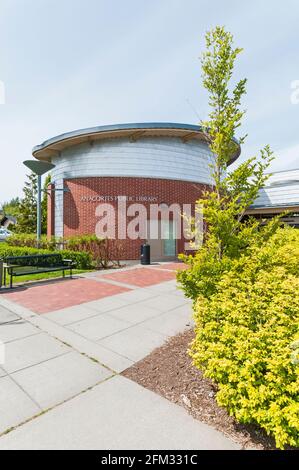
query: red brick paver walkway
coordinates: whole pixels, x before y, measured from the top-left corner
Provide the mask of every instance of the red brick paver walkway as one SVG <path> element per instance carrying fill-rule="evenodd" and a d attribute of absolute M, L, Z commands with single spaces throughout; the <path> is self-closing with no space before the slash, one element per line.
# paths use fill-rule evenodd
<path fill-rule="evenodd" d="M 104 279 L 108 282 L 100 282 L 91 279 L 83 278 L 68 280 L 56 280 L 29 285 L 21 286 L 10 291 L 2 292 L 4 297 L 25 307 L 36 313 L 40 314 L 62 309 L 121 293 L 131 290 L 126 285 L 141 287 L 146 287 L 175 279 L 176 275 L 175 270 L 180 269 L 184 269 L 187 267 L 182 263 L 165 263 L 167 264 L 147 268 L 143 267 L 106 274 L 98 274 L 98 280 Z M 127 284 L 123 286 L 110 283 L 109 280 L 116 281 Z"/>
<path fill-rule="evenodd" d="M 131 290 L 127 288 L 106 283 L 101 283 L 93 280 L 85 279 L 72 279 L 74 280 L 53 281 L 46 283 L 17 288 L 10 292 L 3 294 L 7 299 L 17 303 L 31 310 L 36 313 L 46 313 L 57 310 L 106 297 Z"/>
<path fill-rule="evenodd" d="M 131 270 L 109 274 L 101 276 L 102 278 L 125 283 L 134 286 L 141 287 L 145 287 L 161 283 L 162 282 L 171 280 L 175 279 L 176 275 L 175 272 L 169 271 L 156 270 L 149 268 L 138 268 Z"/>

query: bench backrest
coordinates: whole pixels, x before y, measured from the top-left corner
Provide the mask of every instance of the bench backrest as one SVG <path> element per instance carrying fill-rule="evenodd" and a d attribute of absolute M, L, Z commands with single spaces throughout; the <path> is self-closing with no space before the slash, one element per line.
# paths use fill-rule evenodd
<path fill-rule="evenodd" d="M 43 254 L 33 255 L 15 256 L 11 256 L 4 258 L 4 261 L 9 264 L 12 264 L 22 266 L 27 266 L 48 267 L 52 267 L 59 266 L 63 264 L 63 260 L 62 255 L 56 253 L 54 254 Z"/>

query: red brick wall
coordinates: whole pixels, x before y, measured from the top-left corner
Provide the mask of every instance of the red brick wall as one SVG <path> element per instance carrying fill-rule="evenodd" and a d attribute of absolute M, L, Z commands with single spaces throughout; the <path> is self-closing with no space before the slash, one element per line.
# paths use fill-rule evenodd
<path fill-rule="evenodd" d="M 150 196 L 157 197 L 157 205 L 163 202 L 169 205 L 173 203 L 184 204 L 194 204 L 206 186 L 202 184 L 189 182 L 160 179 L 143 178 L 121 177 L 89 177 L 64 180 L 65 185 L 71 192 L 64 192 L 64 237 L 83 234 L 95 233 L 95 228 L 98 218 L 95 214 L 95 209 L 99 205 L 100 201 L 82 201 L 81 198 L 87 196 L 125 196 L 135 198 L 139 196 Z M 139 239 L 137 240 L 124 240 L 125 250 L 124 255 L 124 259 L 138 259 L 140 255 L 140 244 L 144 241 Z M 184 248 L 184 239 L 177 241 L 177 246 L 178 252 L 182 252 Z M 107 201 L 117 209 L 117 201 Z M 149 208 L 150 203 L 145 202 L 144 205 Z M 52 227 L 51 219 L 48 223 Z M 127 206 L 132 203 L 127 201 Z"/>

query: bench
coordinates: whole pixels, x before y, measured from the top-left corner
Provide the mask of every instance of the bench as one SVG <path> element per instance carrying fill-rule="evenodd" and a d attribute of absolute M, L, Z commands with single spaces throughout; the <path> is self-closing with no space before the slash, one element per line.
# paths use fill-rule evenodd
<path fill-rule="evenodd" d="M 3 258 L 4 280 L 4 286 L 6 286 L 6 272 L 10 277 L 10 289 L 13 285 L 13 277 L 35 274 L 59 271 L 62 271 L 64 278 L 65 276 L 65 271 L 69 271 L 72 279 L 72 271 L 75 267 L 75 263 L 71 260 L 63 259 L 62 255 L 56 253 L 54 254 L 43 254 L 19 256 L 11 256 Z"/>

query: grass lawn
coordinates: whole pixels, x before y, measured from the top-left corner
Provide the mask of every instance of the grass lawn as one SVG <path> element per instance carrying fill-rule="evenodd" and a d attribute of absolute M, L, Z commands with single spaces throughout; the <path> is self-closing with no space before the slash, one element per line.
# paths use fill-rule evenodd
<path fill-rule="evenodd" d="M 56 272 L 43 273 L 27 275 L 15 277 L 13 279 L 14 285 L 21 283 L 32 281 L 44 280 L 56 278 L 62 278 L 62 274 L 61 270 Z M 94 271 L 92 270 L 73 269 L 73 275 L 89 272 Z M 6 275 L 6 285 L 9 286 L 9 284 L 10 276 Z M 66 271 L 66 276 L 64 277 L 69 278 L 69 273 L 68 275 Z M 4 283 L 4 278 L 3 280 L 3 285 Z"/>

